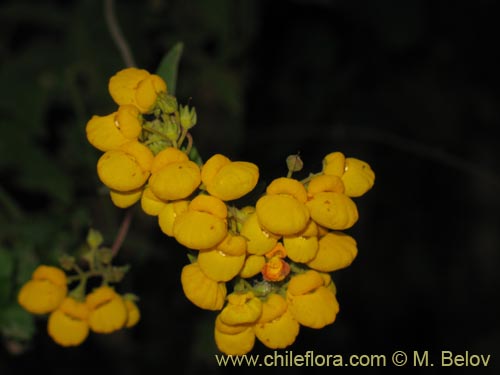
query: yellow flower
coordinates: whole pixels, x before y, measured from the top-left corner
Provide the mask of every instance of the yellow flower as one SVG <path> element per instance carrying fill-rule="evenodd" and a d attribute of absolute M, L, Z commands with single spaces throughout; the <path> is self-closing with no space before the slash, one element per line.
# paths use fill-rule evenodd
<path fill-rule="evenodd" d="M 324 280 L 320 274 L 312 269 L 301 274 L 294 275 L 289 282 L 286 295 L 289 309 L 295 319 L 302 325 L 312 328 L 321 328 L 334 322 L 339 309 L 338 303 L 332 291 L 324 285 Z"/>
<path fill-rule="evenodd" d="M 150 73 L 143 69 L 131 68 L 127 68 L 118 72 L 110 79 L 108 87 L 113 100 L 120 105 L 134 105 L 143 113 L 149 112 L 152 108 L 156 101 L 158 94 L 162 92 L 167 92 L 167 87 L 165 82 L 158 76 Z"/>
<path fill-rule="evenodd" d="M 223 240 L 227 234 L 227 224 L 226 220 L 227 212 L 227 208 L 224 203 L 220 199 L 207 195 L 199 195 L 190 202 L 187 210 L 180 214 L 176 219 L 174 223 L 173 232 L 176 239 L 179 243 L 191 249 L 199 250 L 212 248 Z"/>
<path fill-rule="evenodd" d="M 124 192 L 114 190 L 110 190 L 110 197 L 115 206 L 122 208 L 126 208 L 131 206 L 141 199 L 144 189 L 140 188 L 132 191 Z"/>
<path fill-rule="evenodd" d="M 254 326 L 254 331 L 257 338 L 266 346 L 273 349 L 284 348 L 292 344 L 295 340 L 299 332 L 300 326 L 288 309 L 286 300 L 282 296 L 273 293 L 268 296 L 262 307 L 262 313 L 258 321 Z"/>
<path fill-rule="evenodd" d="M 282 239 L 288 256 L 293 262 L 305 263 L 312 259 L 316 255 L 318 248 L 318 225 L 312 220 L 310 220 L 306 228 L 301 232 L 292 236 L 286 236 Z"/>
<path fill-rule="evenodd" d="M 87 305 L 72 298 L 66 297 L 58 308 L 50 314 L 47 327 L 48 333 L 57 344 L 67 347 L 80 345 L 88 336 L 89 332 L 89 326 L 87 322 L 89 311 Z"/>
<path fill-rule="evenodd" d="M 334 230 L 323 237 L 319 241 L 319 248 L 315 257 L 307 263 L 308 266 L 319 271 L 330 272 L 338 270 L 349 266 L 353 261 L 357 255 L 357 248 L 355 239 L 348 235 Z"/>
<path fill-rule="evenodd" d="M 311 217 L 316 223 L 327 228 L 337 230 L 343 230 L 351 227 L 358 221 L 358 211 L 355 203 L 347 196 L 341 193 L 329 192 L 321 192 L 314 195 L 314 196 L 311 200 L 307 202 L 307 208 L 309 209 Z"/>
<path fill-rule="evenodd" d="M 117 149 L 123 144 L 130 140 L 122 133 L 115 122 L 116 112 L 105 116 L 94 115 L 87 123 L 86 128 L 86 133 L 87 139 L 93 146 L 101 151 L 107 151 Z"/>
<path fill-rule="evenodd" d="M 197 164 L 189 160 L 188 156 L 181 151 L 172 147 L 170 147 L 157 154 L 152 165 L 152 175 L 149 182 L 149 185 L 153 193 L 159 198 L 163 200 L 176 200 L 186 198 L 194 192 L 201 182 L 200 168 Z"/>
<path fill-rule="evenodd" d="M 172 237 L 174 236 L 174 225 L 176 220 L 179 215 L 187 210 L 189 205 L 189 201 L 185 200 L 180 200 L 178 201 L 170 202 L 164 205 L 160 210 L 158 216 L 158 221 L 160 228 L 165 235 Z"/>
<path fill-rule="evenodd" d="M 207 276 L 216 281 L 228 281 L 235 277 L 241 270 L 245 261 L 245 254 L 235 256 L 227 254 L 216 247 L 208 250 L 200 250 L 197 261 L 201 269 Z"/>
<path fill-rule="evenodd" d="M 191 302 L 202 309 L 211 310 L 220 310 L 223 306 L 225 298 L 227 293 L 225 283 L 213 280 L 205 275 L 196 262 L 183 267 L 181 274 L 181 281 L 184 293 Z"/>
<path fill-rule="evenodd" d="M 130 328 L 134 326 L 139 322 L 140 318 L 140 311 L 137 305 L 133 300 L 126 298 L 124 298 L 125 305 L 127 310 L 127 320 L 125 324 L 125 327 Z"/>
<path fill-rule="evenodd" d="M 240 233 L 243 237 L 247 239 L 247 249 L 248 253 L 258 255 L 262 255 L 266 253 L 272 249 L 276 244 L 279 238 L 279 237 L 264 230 L 260 225 L 256 213 L 251 213 L 247 217 L 242 226 Z"/>
<path fill-rule="evenodd" d="M 243 278 L 249 278 L 254 276 L 260 273 L 266 262 L 265 256 L 260 255 L 248 255 L 243 266 L 240 272 L 240 276 Z"/>
<path fill-rule="evenodd" d="M 143 211 L 147 214 L 153 216 L 158 216 L 160 211 L 164 208 L 167 203 L 166 201 L 162 200 L 155 195 L 147 185 L 142 192 L 141 199 L 141 206 Z"/>
<path fill-rule="evenodd" d="M 307 225 L 309 218 L 309 212 L 305 204 L 307 197 L 307 193 L 304 187 L 299 181 L 289 178 L 278 178 L 271 183 L 266 190 L 266 194 L 257 201 L 256 207 L 256 211 L 260 225 L 268 231 L 278 235 L 290 235 L 295 234 L 303 230 Z"/>
<path fill-rule="evenodd" d="M 228 303 L 220 313 L 220 321 L 228 325 L 233 325 L 255 323 L 262 313 L 262 301 L 254 295 L 253 292 L 234 292 L 227 296 Z"/>
<path fill-rule="evenodd" d="M 214 335 L 216 344 L 219 350 L 227 355 L 243 355 L 252 350 L 255 342 L 255 334 L 252 327 L 244 324 L 235 326 L 226 324 L 221 321 L 220 314 L 216 317 Z"/>
<path fill-rule="evenodd" d="M 138 189 L 144 185 L 150 174 L 151 164 L 153 159 L 153 155 L 147 147 L 137 141 L 132 141 L 123 145 L 118 150 L 111 150 L 104 153 L 98 161 L 97 166 L 98 176 L 103 183 L 111 189 L 122 192 L 128 192 Z"/>
<path fill-rule="evenodd" d="M 60 269 L 52 266 L 40 265 L 35 270 L 32 275 L 32 279 L 23 285 L 17 296 L 19 304 L 28 311 L 35 314 L 45 314 L 57 309 L 66 296 L 67 292 L 67 281 L 66 274 Z"/>
<path fill-rule="evenodd" d="M 249 193 L 257 184 L 259 176 L 259 171 L 257 166 L 253 163 L 237 161 L 233 162 L 224 156 L 219 154 L 215 154 L 203 165 L 201 175 L 202 181 L 206 187 L 207 191 L 212 195 L 225 201 L 237 199 Z"/>
<path fill-rule="evenodd" d="M 375 174 L 368 163 L 355 158 L 347 158 L 345 162 L 345 171 L 342 177 L 342 180 L 345 186 L 346 194 L 351 197 L 360 197 L 373 187 L 375 179 Z"/>
<path fill-rule="evenodd" d="M 344 185 L 340 177 L 332 175 L 318 175 L 311 179 L 309 183 L 307 188 L 308 196 L 311 197 L 320 192 L 327 192 L 325 191 L 340 193 L 344 193 Z"/>
<path fill-rule="evenodd" d="M 127 308 L 123 299 L 123 298 L 110 287 L 106 286 L 101 286 L 96 289 L 87 295 L 85 303 L 89 309 L 88 323 L 92 331 L 99 333 L 110 333 L 122 328 L 126 324 L 128 315 Z"/>
<path fill-rule="evenodd" d="M 339 152 L 333 152 L 325 156 L 323 160 L 323 173 L 326 175 L 331 175 L 339 177 L 343 175 L 345 167 L 345 157 L 343 153 Z"/>

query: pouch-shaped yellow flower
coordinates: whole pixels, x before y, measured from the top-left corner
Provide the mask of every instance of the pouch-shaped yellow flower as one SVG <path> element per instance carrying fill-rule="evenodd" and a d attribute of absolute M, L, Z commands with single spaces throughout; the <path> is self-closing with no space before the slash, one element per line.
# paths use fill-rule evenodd
<path fill-rule="evenodd" d="M 139 189 L 127 192 L 122 192 L 114 190 L 110 190 L 110 197 L 115 206 L 122 208 L 126 208 L 131 206 L 141 199 L 143 193 L 143 189 L 139 187 Z"/>
<path fill-rule="evenodd" d="M 137 142 L 133 141 L 123 145 L 117 150 L 111 150 L 104 153 L 98 161 L 97 166 L 98 175 L 101 181 L 111 189 L 123 192 L 127 192 L 138 189 L 143 186 L 149 177 L 151 165 L 153 159 L 153 155 L 147 147 Z"/>
<path fill-rule="evenodd" d="M 197 189 L 201 181 L 199 166 L 195 162 L 189 161 L 177 162 L 173 162 L 166 165 L 158 171 L 152 174 L 149 183 L 150 188 L 156 196 L 163 200 L 175 200 L 187 198 L 189 196 Z"/>
<path fill-rule="evenodd" d="M 227 236 L 227 223 L 225 218 L 227 215 L 227 209 L 224 203 L 220 199 L 206 195 L 199 195 L 190 202 L 187 210 L 180 214 L 175 220 L 173 230 L 174 236 L 179 243 L 191 249 L 199 250 L 213 248 Z"/>
<path fill-rule="evenodd" d="M 240 276 L 243 278 L 249 278 L 254 276 L 261 272 L 262 269 L 266 263 L 266 258 L 262 255 L 248 255 L 243 266 L 240 272 Z"/>
<path fill-rule="evenodd" d="M 339 306 L 335 296 L 330 289 L 324 286 L 324 280 L 318 272 L 310 270 L 304 273 L 296 275 L 291 279 L 287 289 L 286 295 L 289 309 L 294 318 L 302 325 L 312 328 L 322 328 L 327 325 L 333 323 L 339 310 Z"/>
<path fill-rule="evenodd" d="M 303 230 L 307 225 L 309 218 L 309 211 L 305 205 L 289 195 L 276 194 L 274 195 L 266 195 L 260 198 L 256 204 L 256 211 L 259 223 L 264 229 L 277 235 L 293 235 Z"/>
<path fill-rule="evenodd" d="M 139 110 L 135 106 L 131 105 L 123 105 L 118 108 L 116 113 L 115 120 L 115 124 L 123 135 L 128 139 L 133 140 L 138 138 L 142 130 L 142 118 Z"/>
<path fill-rule="evenodd" d="M 162 200 L 155 195 L 147 185 L 142 192 L 141 199 L 141 207 L 144 212 L 149 215 L 154 216 L 158 216 L 160 212 L 165 206 L 167 203 L 166 201 Z"/>
<path fill-rule="evenodd" d="M 89 310 L 88 322 L 91 330 L 97 333 L 110 333 L 122 328 L 126 324 L 128 315 L 127 308 L 123 299 L 123 298 L 110 287 L 106 286 L 102 286 L 97 288 L 87 295 L 85 302 Z"/>
<path fill-rule="evenodd" d="M 201 269 L 207 276 L 216 281 L 228 281 L 234 278 L 241 270 L 245 261 L 245 254 L 236 255 L 229 255 L 220 250 L 216 246 L 216 248 L 205 250 L 201 250 L 198 255 L 197 261 Z"/>
<path fill-rule="evenodd" d="M 256 213 L 250 213 L 242 225 L 240 233 L 243 237 L 247 239 L 247 249 L 248 253 L 258 255 L 263 255 L 271 250 L 275 246 L 277 242 L 280 237 L 263 230 L 259 223 L 258 218 Z"/>
<path fill-rule="evenodd" d="M 228 303 L 221 312 L 220 315 L 220 321 L 228 325 L 232 325 L 247 324 L 256 322 L 262 313 L 262 301 L 254 295 L 253 292 L 234 292 L 227 296 Z"/>
<path fill-rule="evenodd" d="M 202 168 L 202 181 L 205 185 L 208 192 L 212 195 L 225 201 L 238 199 L 250 192 L 257 184 L 259 176 L 259 171 L 257 166 L 252 163 L 239 161 L 233 162 L 217 153 L 209 159 Z"/>
<path fill-rule="evenodd" d="M 252 326 L 246 325 L 245 324 L 232 326 L 224 323 L 220 320 L 220 313 L 216 319 L 214 334 L 215 341 L 217 346 L 220 351 L 227 355 L 243 355 L 251 351 L 255 343 L 255 334 Z"/>
<path fill-rule="evenodd" d="M 345 194 L 351 197 L 360 197 L 373 187 L 375 180 L 375 174 L 368 163 L 355 158 L 346 158 L 345 171 L 342 176 L 342 180 L 345 186 Z"/>
<path fill-rule="evenodd" d="M 354 238 L 344 233 L 337 231 L 332 231 L 319 240 L 319 248 L 315 257 L 307 263 L 308 267 L 324 272 L 332 272 L 349 266 L 353 261 L 357 255 L 357 245 Z"/>
<path fill-rule="evenodd" d="M 152 108 L 156 100 L 158 94 L 162 92 L 167 92 L 167 88 L 166 84 L 161 77 L 150 73 L 143 69 L 131 68 L 126 68 L 116 73 L 110 80 L 108 86 L 110 94 L 115 102 L 120 105 L 125 105 L 129 104 L 137 107 L 141 113 L 149 112 Z"/>
<path fill-rule="evenodd" d="M 117 149 L 123 144 L 130 140 L 122 133 L 115 122 L 116 112 L 105 116 L 93 115 L 86 125 L 86 136 L 89 143 L 99 150 L 104 152 L 107 151 Z"/>
<path fill-rule="evenodd" d="M 183 267 L 181 274 L 181 281 L 184 293 L 186 295 L 187 299 L 200 308 L 208 310 L 220 310 L 223 306 L 227 292 L 225 283 L 213 280 L 205 275 L 197 263 L 193 263 Z"/>
<path fill-rule="evenodd" d="M 258 321 L 254 326 L 254 331 L 257 338 L 266 346 L 273 349 L 284 348 L 292 344 L 295 340 L 299 332 L 300 326 L 288 310 L 287 303 L 283 297 L 277 294 L 270 294 L 267 299 L 263 304 L 262 313 Z"/>
<path fill-rule="evenodd" d="M 343 230 L 351 227 L 358 221 L 358 211 L 355 203 L 347 196 L 341 193 L 329 192 L 321 192 L 314 195 L 314 196 L 311 200 L 307 202 L 307 208 L 309 209 L 311 217 L 316 223 L 327 228 L 337 230 Z"/>
<path fill-rule="evenodd" d="M 345 161 L 346 159 L 343 153 L 336 151 L 338 152 L 333 152 L 325 156 L 323 160 L 323 173 L 326 175 L 331 175 L 339 177 L 343 175 L 345 168 Z"/>
<path fill-rule="evenodd" d="M 57 309 L 66 296 L 67 292 L 67 281 L 66 274 L 60 269 L 52 266 L 40 265 L 35 270 L 32 275 L 32 279 L 23 285 L 17 296 L 18 302 L 25 310 L 35 314 L 45 314 Z"/>
<path fill-rule="evenodd" d="M 84 302 L 80 302 L 72 298 L 66 297 L 58 308 L 49 315 L 47 328 L 48 333 L 57 344 L 67 347 L 80 345 L 88 336 L 89 332 L 89 326 L 87 322 L 89 311 L 87 306 Z"/>
<path fill-rule="evenodd" d="M 174 225 L 176 220 L 179 215 L 187 210 L 189 205 L 189 201 L 185 200 L 179 200 L 165 204 L 163 208 L 159 212 L 158 217 L 158 221 L 160 228 L 165 235 L 172 237 L 174 236 Z"/>

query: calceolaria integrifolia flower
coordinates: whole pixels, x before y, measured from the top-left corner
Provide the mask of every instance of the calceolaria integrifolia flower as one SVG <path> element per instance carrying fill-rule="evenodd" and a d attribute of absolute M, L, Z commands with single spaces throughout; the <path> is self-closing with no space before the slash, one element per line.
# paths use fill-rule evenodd
<path fill-rule="evenodd" d="M 375 174 L 368 163 L 335 150 L 325 152 L 320 169 L 301 180 L 294 176 L 306 166 L 299 155 L 290 155 L 284 162 L 288 172 L 272 178 L 263 191 L 255 192 L 259 179 L 259 167 L 251 161 L 235 160 L 232 156 L 217 153 L 202 160 L 195 151 L 195 143 L 190 131 L 199 121 L 195 107 L 179 104 L 162 78 L 143 69 L 126 68 L 112 76 L 107 87 L 117 107 L 113 113 L 93 116 L 86 125 L 87 142 L 101 152 L 96 171 L 101 182 L 107 187 L 111 201 L 119 208 L 127 208 L 137 204 L 143 213 L 156 218 L 159 231 L 174 239 L 186 249 L 186 262 L 182 267 L 179 286 L 188 300 L 201 309 L 214 311 L 214 339 L 219 351 L 229 355 L 240 355 L 250 352 L 257 341 L 272 349 L 283 349 L 293 344 L 302 327 L 321 329 L 335 322 L 340 308 L 332 273 L 351 265 L 358 253 L 356 240 L 345 231 L 355 226 L 359 216 L 356 200 L 374 187 Z M 128 267 L 113 265 L 113 252 L 103 246 L 96 231 L 92 231 L 87 240 L 88 251 L 84 257 L 85 270 L 79 261 L 64 259 L 60 266 L 40 266 L 19 293 L 19 303 L 33 314 L 49 314 L 48 331 L 56 343 L 65 346 L 79 345 L 91 334 L 107 334 L 134 326 L 141 319 L 136 296 L 120 293 L 120 282 Z M 91 289 L 86 285 L 89 278 L 100 278 L 103 282 Z M 239 206 L 240 198 L 256 196 L 250 205 Z"/>

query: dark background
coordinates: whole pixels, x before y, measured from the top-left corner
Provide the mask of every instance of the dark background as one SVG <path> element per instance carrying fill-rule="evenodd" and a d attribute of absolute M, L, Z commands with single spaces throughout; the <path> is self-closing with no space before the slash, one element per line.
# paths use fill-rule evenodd
<path fill-rule="evenodd" d="M 195 105 L 200 120 L 192 135 L 203 158 L 220 151 L 235 160 L 248 160 L 260 165 L 262 185 L 286 173 L 285 156 L 300 152 L 307 173 L 319 171 L 323 156 L 334 150 L 367 161 L 376 173 L 375 187 L 357 201 L 361 219 L 349 232 L 358 241 L 359 255 L 351 267 L 334 273 L 341 310 L 335 323 L 321 330 L 302 328 L 296 343 L 288 349 L 300 355 L 311 349 L 317 354 L 387 354 L 397 350 L 426 350 L 437 365 L 441 350 L 491 355 L 489 368 L 481 372 L 493 374 L 500 360 L 499 288 L 500 244 L 499 102 L 498 15 L 500 10 L 497 1 L 340 0 L 290 1 L 118 1 L 116 14 L 139 67 L 154 71 L 165 52 L 180 40 L 185 44 L 176 88 L 180 102 Z M 55 259 L 62 252 L 73 253 L 84 239 L 89 226 L 97 227 L 111 244 L 124 212 L 111 205 L 95 175 L 95 163 L 100 154 L 85 141 L 84 126 L 92 114 L 108 114 L 115 108 L 107 92 L 107 79 L 125 66 L 107 30 L 101 1 L 7 1 L 0 4 L 0 171 L 2 195 L 1 244 L 14 254 L 18 270 Z M 160 233 L 156 220 L 138 212 L 117 261 L 133 265 L 121 288 L 139 294 L 142 319 L 136 328 L 111 335 L 92 335 L 80 348 L 60 349 L 45 333 L 45 319 L 36 319 L 33 340 L 19 348 L 8 336 L 0 350 L 0 373 L 8 375 L 43 369 L 52 374 L 88 374 L 88 370 L 124 374 L 158 374 L 178 366 L 182 373 L 225 373 L 254 371 L 246 368 L 218 368 L 214 358 L 213 313 L 200 310 L 185 300 L 179 281 L 180 270 L 187 261 L 184 250 Z M 430 368 L 404 368 L 408 372 L 437 374 L 445 371 L 437 366 Z M 349 368 L 335 369 L 307 368 L 307 372 L 348 372 Z M 387 368 L 363 368 L 358 372 L 383 373 Z M 257 343 L 253 353 L 267 354 L 271 351 Z M 291 367 L 284 370 L 291 374 L 304 373 L 304 369 Z M 454 368 L 453 373 L 470 372 L 474 369 Z"/>

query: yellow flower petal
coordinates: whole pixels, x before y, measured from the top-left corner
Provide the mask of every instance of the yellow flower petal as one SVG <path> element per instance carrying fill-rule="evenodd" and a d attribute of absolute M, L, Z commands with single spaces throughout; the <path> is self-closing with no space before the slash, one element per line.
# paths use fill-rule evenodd
<path fill-rule="evenodd" d="M 103 152 L 119 148 L 123 144 L 130 140 L 124 136 L 116 125 L 115 120 L 116 112 L 105 116 L 99 116 L 95 115 L 87 122 L 86 129 L 86 135 L 89 142 L 91 144 L 96 148 Z"/>
<path fill-rule="evenodd" d="M 241 270 L 245 261 L 245 254 L 234 256 L 228 255 L 217 249 L 213 249 L 207 250 L 200 251 L 198 256 L 197 261 L 201 269 L 207 276 L 216 281 L 228 281 L 235 277 Z"/>
<path fill-rule="evenodd" d="M 118 126 L 119 131 L 128 139 L 137 139 L 141 132 L 142 128 L 142 119 L 139 111 L 136 106 L 130 105 L 121 105 L 116 113 L 115 122 Z"/>
<path fill-rule="evenodd" d="M 234 334 L 230 334 L 224 333 L 216 329 L 214 331 L 214 335 L 215 341 L 217 346 L 220 351 L 227 355 L 243 355 L 251 351 L 254 345 L 255 341 L 255 335 L 252 327 L 247 327 L 242 331 L 238 333 Z"/>
<path fill-rule="evenodd" d="M 223 220 L 205 212 L 201 212 L 188 210 L 178 216 L 175 221 L 173 230 L 174 236 L 177 241 L 188 248 L 197 250 L 208 249 L 215 246 L 224 239 L 227 233 L 227 223 Z"/>
<path fill-rule="evenodd" d="M 284 237 L 283 242 L 287 252 L 288 257 L 294 262 L 305 263 L 309 261 L 315 257 L 318 250 L 318 241 L 317 237 L 309 237 L 297 236 L 295 237 Z"/>
<path fill-rule="evenodd" d="M 247 218 L 243 224 L 240 233 L 243 237 L 247 239 L 247 249 L 248 253 L 258 255 L 262 255 L 266 253 L 272 249 L 276 244 L 279 238 L 279 237 L 264 230 L 262 228 L 259 223 L 256 213 L 251 213 Z"/>
<path fill-rule="evenodd" d="M 165 166 L 155 173 L 152 174 L 149 183 L 150 188 L 156 196 L 163 200 L 175 200 L 187 198 L 189 196 L 197 189 L 201 181 L 199 168 L 197 164 L 191 161 L 185 161 L 183 162 L 174 162 Z"/>
<path fill-rule="evenodd" d="M 314 269 L 325 272 L 332 272 L 349 266 L 353 261 L 357 255 L 357 248 L 356 241 L 350 236 L 341 232 L 334 231 L 329 233 L 320 239 L 318 252 L 314 258 L 307 263 L 308 266 Z"/>
<path fill-rule="evenodd" d="M 108 86 L 109 92 L 114 101 L 119 105 L 133 104 L 136 105 L 135 100 L 136 91 L 138 86 L 141 81 L 150 76 L 150 73 L 146 70 L 134 68 L 127 68 L 118 72 L 110 78 Z"/>
<path fill-rule="evenodd" d="M 243 267 L 239 274 L 243 278 L 249 278 L 254 276 L 260 273 L 266 262 L 265 256 L 260 255 L 249 255 L 246 259 Z"/>
<path fill-rule="evenodd" d="M 111 288 L 107 286 L 102 286 L 97 288 L 86 296 L 86 300 L 85 302 L 89 310 L 88 322 L 91 330 L 98 333 L 110 333 L 124 327 L 127 321 L 127 309 L 123 298 Z"/>
<path fill-rule="evenodd" d="M 373 187 L 375 180 L 375 174 L 368 163 L 355 158 L 346 158 L 345 171 L 342 177 L 342 180 L 345 186 L 346 194 L 351 197 L 360 197 Z"/>
<path fill-rule="evenodd" d="M 211 310 L 220 310 L 223 306 L 226 295 L 226 288 L 225 283 L 214 281 L 205 275 L 196 262 L 183 267 L 181 274 L 181 281 L 184 293 L 191 302 L 202 309 Z"/>
<path fill-rule="evenodd" d="M 228 255 L 237 256 L 246 254 L 247 244 L 247 240 L 243 236 L 239 235 L 234 235 L 228 232 L 223 241 L 217 244 L 216 248 L 221 251 Z"/>
<path fill-rule="evenodd" d="M 293 197 L 289 195 L 273 194 L 275 195 L 265 195 L 258 200 L 256 206 L 256 211 L 260 225 L 269 232 L 280 235 L 290 235 L 295 234 L 301 231 L 307 226 L 309 219 L 309 212 L 306 206 Z"/>
<path fill-rule="evenodd" d="M 314 196 L 317 193 L 330 191 L 328 192 L 344 193 L 344 185 L 340 177 L 332 175 L 320 175 L 315 177 L 309 182 L 307 190 L 310 197 Z"/>
<path fill-rule="evenodd" d="M 50 266 L 40 265 L 35 270 L 30 281 L 24 284 L 20 290 L 17 297 L 18 303 L 26 310 L 35 314 L 44 314 L 57 309 L 66 296 L 67 292 L 66 276 L 64 272 L 58 268 Z"/>
<path fill-rule="evenodd" d="M 228 164 L 224 165 L 212 179 L 210 183 L 205 184 L 208 192 L 212 195 L 226 201 L 238 199 L 242 197 L 254 189 L 258 181 L 259 175 L 258 167 L 254 164 L 246 162 L 231 162 Z"/>
<path fill-rule="evenodd" d="M 227 215 L 227 206 L 223 201 L 218 198 L 209 195 L 201 194 L 197 196 L 190 202 L 189 209 L 201 212 L 205 212 L 214 216 L 220 219 L 226 219 Z"/>
<path fill-rule="evenodd" d="M 329 289 L 324 286 L 321 286 L 309 293 L 300 295 L 294 295 L 287 292 L 287 298 L 289 309 L 295 319 L 302 325 L 312 328 L 318 329 L 334 322 L 337 314 L 339 310 L 339 306 L 334 294 Z"/>
<path fill-rule="evenodd" d="M 223 323 L 230 325 L 247 324 L 256 322 L 262 312 L 262 303 L 259 298 L 255 297 L 252 292 L 244 293 L 234 292 L 228 296 L 228 303 L 220 313 L 220 318 Z"/>
<path fill-rule="evenodd" d="M 343 175 L 345 167 L 345 157 L 343 153 L 339 152 L 333 152 L 325 156 L 323 160 L 323 173 L 326 175 L 333 175 L 339 177 Z"/>
<path fill-rule="evenodd" d="M 343 194 L 331 192 L 322 192 L 314 195 L 313 199 L 307 202 L 307 206 L 314 221 L 319 224 L 330 229 L 339 230 L 347 229 L 353 226 L 358 219 L 358 213 L 356 205 L 349 197 Z"/>
<path fill-rule="evenodd" d="M 215 154 L 206 161 L 203 165 L 201 171 L 201 176 L 203 184 L 208 185 L 213 183 L 216 175 L 218 174 L 222 167 L 226 165 L 231 163 L 231 160 L 225 156 L 221 154 Z"/>
<path fill-rule="evenodd" d="M 298 322 L 294 318 L 290 311 L 286 310 L 282 315 L 275 319 L 266 323 L 259 323 L 254 326 L 254 331 L 257 338 L 267 347 L 273 349 L 278 349 L 285 348 L 294 343 L 299 332 L 300 326 Z"/>
<path fill-rule="evenodd" d="M 146 186 L 143 191 L 141 198 L 141 206 L 143 211 L 147 214 L 153 216 L 157 216 L 159 213 L 165 206 L 167 202 L 160 199 L 154 195 L 154 194 L 149 187 L 150 186 Z"/>
<path fill-rule="evenodd" d="M 157 97 L 159 93 L 167 91 L 167 87 L 165 81 L 160 77 L 158 75 L 152 74 L 140 81 L 137 87 L 135 94 L 135 102 L 137 106 L 142 113 L 146 113 L 150 111 L 154 105 L 156 101 Z"/>
<path fill-rule="evenodd" d="M 189 203 L 187 200 L 174 201 L 176 202 L 167 203 L 160 211 L 158 215 L 158 221 L 161 231 L 172 238 L 174 235 L 174 224 L 178 216 L 179 215 L 184 212 L 187 211 Z"/>
<path fill-rule="evenodd" d="M 79 345 L 88 337 L 89 331 L 89 326 L 87 322 L 89 311 L 85 303 L 79 302 L 69 297 L 64 299 L 59 308 L 50 314 L 47 327 L 49 336 L 58 344 L 66 347 Z"/>
<path fill-rule="evenodd" d="M 126 208 L 131 206 L 141 199 L 142 193 L 143 191 L 142 188 L 135 190 L 128 192 L 119 192 L 121 191 L 110 190 L 110 197 L 115 206 L 122 208 Z"/>
<path fill-rule="evenodd" d="M 154 158 L 151 169 L 151 173 L 155 173 L 159 171 L 164 167 L 169 164 L 177 162 L 181 162 L 188 161 L 189 157 L 185 153 L 178 149 L 173 147 L 167 147 L 156 155 Z"/>
<path fill-rule="evenodd" d="M 270 195 L 277 194 L 284 194 L 293 196 L 298 202 L 305 203 L 307 200 L 307 192 L 303 184 L 297 180 L 290 178 L 282 177 L 274 180 L 269 184 L 265 192 Z"/>

